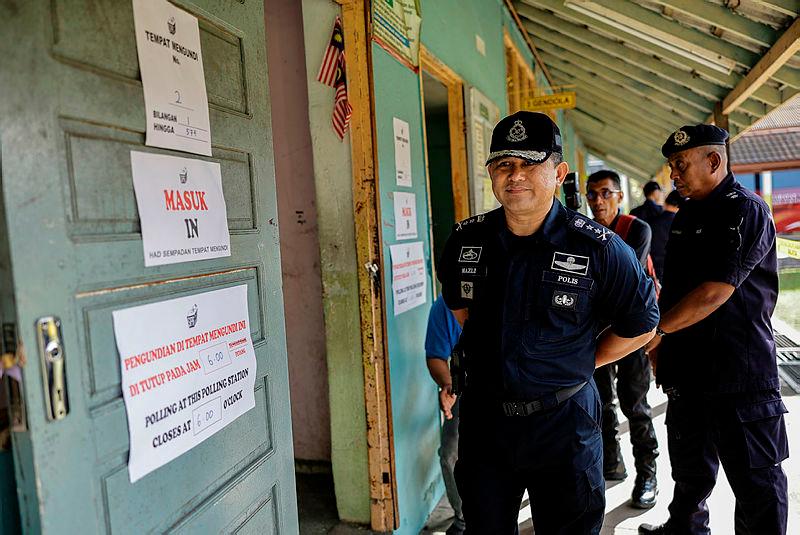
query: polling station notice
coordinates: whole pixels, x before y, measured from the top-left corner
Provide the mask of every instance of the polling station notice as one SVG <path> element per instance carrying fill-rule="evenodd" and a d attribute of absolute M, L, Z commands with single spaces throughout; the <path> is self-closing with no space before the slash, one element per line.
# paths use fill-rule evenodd
<path fill-rule="evenodd" d="M 132 483 L 203 442 L 255 406 L 254 388 L 256 376 L 256 361 L 250 333 L 246 284 L 220 290 L 114 311 L 113 324 L 120 360 L 122 384 L 130 437 L 129 478 Z"/>

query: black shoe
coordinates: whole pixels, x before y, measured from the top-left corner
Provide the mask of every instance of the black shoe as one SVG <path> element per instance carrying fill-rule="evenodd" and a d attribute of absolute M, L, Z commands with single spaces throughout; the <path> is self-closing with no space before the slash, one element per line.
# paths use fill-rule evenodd
<path fill-rule="evenodd" d="M 639 526 L 638 531 L 639 535 L 670 535 L 675 533 L 668 525 L 667 523 L 660 525 L 656 526 L 648 524 L 643 524 Z"/>
<path fill-rule="evenodd" d="M 615 466 L 611 467 L 604 467 L 604 479 L 614 481 L 619 481 L 623 480 L 627 477 L 627 473 L 624 464 L 621 462 Z"/>
<path fill-rule="evenodd" d="M 650 509 L 655 505 L 657 493 L 657 484 L 655 476 L 637 476 L 634 488 L 632 494 L 631 504 L 634 508 L 643 509 Z"/>

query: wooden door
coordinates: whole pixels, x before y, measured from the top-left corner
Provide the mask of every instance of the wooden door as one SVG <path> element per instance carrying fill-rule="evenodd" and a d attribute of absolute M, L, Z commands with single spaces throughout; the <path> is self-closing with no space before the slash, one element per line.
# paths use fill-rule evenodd
<path fill-rule="evenodd" d="M 279 258 L 276 199 L 271 144 L 263 6 L 259 1 L 206 0 L 173 2 L 198 17 L 210 113 L 213 156 L 188 156 L 220 163 L 231 239 L 232 257 L 145 268 L 130 163 L 130 150 L 187 156 L 183 154 L 144 146 L 145 114 L 130 0 L 30 0 L 0 3 L 0 173 L 7 226 L 13 280 L 13 301 L 18 333 L 28 355 L 23 377 L 28 429 L 13 436 L 23 531 L 37 533 L 119 533 L 184 532 L 295 533 L 297 528 L 287 370 Z M 133 484 L 127 479 L 128 435 L 111 314 L 113 310 L 243 284 L 247 284 L 251 333 L 257 354 L 256 407 L 208 440 Z M 43 384 L 33 325 L 37 317 L 57 315 L 62 323 L 70 412 L 62 421 L 45 420 Z"/>

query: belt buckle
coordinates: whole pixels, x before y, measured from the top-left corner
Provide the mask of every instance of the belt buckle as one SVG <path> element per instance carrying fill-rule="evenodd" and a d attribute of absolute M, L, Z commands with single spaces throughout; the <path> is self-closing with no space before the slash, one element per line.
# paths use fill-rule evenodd
<path fill-rule="evenodd" d="M 526 408 L 524 403 L 518 402 L 507 402 L 503 404 L 503 408 L 506 416 L 526 416 L 527 414 Z"/>

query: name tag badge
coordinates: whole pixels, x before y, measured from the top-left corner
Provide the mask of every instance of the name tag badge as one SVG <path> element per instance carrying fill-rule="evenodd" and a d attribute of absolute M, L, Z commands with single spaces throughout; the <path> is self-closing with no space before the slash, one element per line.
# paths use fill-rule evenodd
<path fill-rule="evenodd" d="M 461 266 L 460 271 L 462 277 L 469 278 L 485 278 L 487 273 L 487 266 Z"/>
<path fill-rule="evenodd" d="M 562 274 L 549 271 L 544 271 L 542 277 L 542 281 L 552 283 L 565 285 L 586 290 L 590 290 L 593 286 L 593 279 L 574 275 Z"/>

